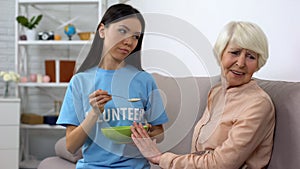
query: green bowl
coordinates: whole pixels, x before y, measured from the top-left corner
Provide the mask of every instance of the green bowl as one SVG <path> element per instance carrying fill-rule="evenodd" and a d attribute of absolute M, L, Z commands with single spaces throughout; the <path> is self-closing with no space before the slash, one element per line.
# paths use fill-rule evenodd
<path fill-rule="evenodd" d="M 132 142 L 131 135 L 132 133 L 130 129 L 130 126 L 117 126 L 115 127 L 101 128 L 101 130 L 104 136 L 113 141 L 116 143 L 123 144 L 130 143 Z M 144 126 L 144 129 L 148 130 L 148 126 Z"/>

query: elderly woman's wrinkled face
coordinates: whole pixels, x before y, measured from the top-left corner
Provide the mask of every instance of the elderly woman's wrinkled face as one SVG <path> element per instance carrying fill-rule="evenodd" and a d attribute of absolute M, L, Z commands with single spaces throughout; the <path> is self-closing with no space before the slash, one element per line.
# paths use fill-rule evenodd
<path fill-rule="evenodd" d="M 225 49 L 221 58 L 221 62 L 222 72 L 225 78 L 228 85 L 228 87 L 232 87 L 242 85 L 248 83 L 251 79 L 253 74 L 258 68 L 258 59 L 259 55 L 256 53 L 250 50 L 239 47 L 239 46 L 232 43 L 229 43 Z"/>

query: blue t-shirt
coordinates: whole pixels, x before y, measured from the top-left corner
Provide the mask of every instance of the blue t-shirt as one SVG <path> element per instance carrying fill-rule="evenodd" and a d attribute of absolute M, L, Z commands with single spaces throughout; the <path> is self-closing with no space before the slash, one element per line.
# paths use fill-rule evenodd
<path fill-rule="evenodd" d="M 72 125 L 79 126 L 91 109 L 89 102 L 89 95 L 96 90 L 100 89 L 108 92 L 109 94 L 121 96 L 127 98 L 142 98 L 137 102 L 129 102 L 125 99 L 114 97 L 105 106 L 105 111 L 100 115 L 96 124 L 90 133 L 88 138 L 82 147 L 83 158 L 77 162 L 76 169 L 102 169 L 106 168 L 139 169 L 150 168 L 148 161 L 142 156 L 137 148 L 132 144 L 119 144 L 112 141 L 105 137 L 101 132 L 101 128 L 113 126 L 125 126 L 132 125 L 133 121 L 140 122 L 147 122 L 152 125 L 159 125 L 167 122 L 168 120 L 162 100 L 153 77 L 148 72 L 140 71 L 133 67 L 128 65 L 123 68 L 116 70 L 106 70 L 96 67 L 90 69 L 84 72 L 79 73 L 73 76 L 67 89 L 60 113 L 57 124 L 66 125 Z"/>

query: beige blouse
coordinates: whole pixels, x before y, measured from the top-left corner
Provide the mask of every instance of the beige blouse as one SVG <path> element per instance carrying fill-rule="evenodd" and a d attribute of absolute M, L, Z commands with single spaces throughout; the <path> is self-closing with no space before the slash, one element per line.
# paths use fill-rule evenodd
<path fill-rule="evenodd" d="M 275 112 L 273 104 L 270 98 L 257 84 L 253 79 L 248 84 L 224 90 L 221 85 L 215 87 L 209 92 L 207 107 L 202 117 L 195 127 L 192 144 L 192 153 L 185 155 L 178 155 L 171 153 L 164 153 L 160 161 L 159 166 L 165 169 L 191 169 L 195 168 L 200 169 L 236 169 L 243 168 L 260 169 L 265 167 L 269 163 L 273 145 L 273 138 L 275 122 Z M 199 153 L 204 150 L 204 154 Z"/>

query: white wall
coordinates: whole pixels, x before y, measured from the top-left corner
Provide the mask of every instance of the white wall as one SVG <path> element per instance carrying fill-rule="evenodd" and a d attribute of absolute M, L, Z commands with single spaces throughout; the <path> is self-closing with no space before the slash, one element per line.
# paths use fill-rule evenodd
<path fill-rule="evenodd" d="M 214 0 L 149 0 L 132 0 L 128 2 L 137 8 L 143 13 L 153 13 L 166 14 L 186 21 L 188 25 L 181 25 L 182 32 L 178 32 L 178 34 L 190 34 L 185 30 L 186 26 L 190 27 L 193 26 L 207 38 L 212 46 L 221 28 L 227 23 L 232 20 L 241 20 L 253 22 L 257 24 L 263 29 L 267 36 L 269 41 L 269 45 L 270 57 L 267 63 L 255 76 L 261 78 L 277 80 L 300 81 L 299 60 L 300 46 L 298 41 L 300 38 L 300 26 L 299 19 L 300 13 L 299 9 L 300 5 L 300 1 L 294 0 L 243 0 L 245 1 L 233 0 L 222 1 Z M 144 66 L 146 70 L 155 67 L 175 76 L 183 76 L 191 74 L 196 75 L 202 75 L 207 73 L 198 60 L 191 52 L 180 52 L 183 46 L 180 42 L 169 37 L 155 35 L 146 35 L 144 47 L 145 50 L 154 49 L 156 54 L 161 50 L 162 57 L 145 55 L 144 60 Z M 185 66 L 189 68 L 189 73 L 179 71 L 175 68 L 164 68 L 164 64 L 170 66 L 171 58 L 182 61 Z M 170 30 L 175 29 L 168 24 L 162 22 L 160 27 L 168 27 Z M 166 58 L 166 53 L 170 54 Z M 175 54 L 171 54 L 175 50 Z M 147 27 L 152 26 L 148 24 Z M 196 35 L 194 38 L 198 38 Z"/>
<path fill-rule="evenodd" d="M 15 57 L 14 48 L 15 33 L 14 31 L 15 11 L 13 10 L 15 7 L 15 2 L 13 1 L 4 0 L 0 0 L 0 69 L 1 71 L 14 70 L 14 55 Z M 0 90 L 2 87 L 2 81 L 0 81 Z"/>

